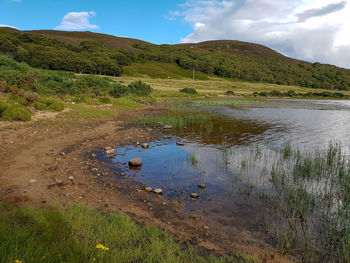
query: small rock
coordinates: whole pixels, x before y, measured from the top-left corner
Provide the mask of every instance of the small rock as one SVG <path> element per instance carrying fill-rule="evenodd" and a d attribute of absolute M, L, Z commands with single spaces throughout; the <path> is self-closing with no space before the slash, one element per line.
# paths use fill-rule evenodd
<path fill-rule="evenodd" d="M 35 179 L 30 179 L 29 182 L 30 184 L 35 183 L 38 181 Z"/>
<path fill-rule="evenodd" d="M 54 164 L 50 166 L 49 169 L 49 170 L 53 170 L 51 171 L 57 170 L 58 166 L 57 164 Z"/>
<path fill-rule="evenodd" d="M 199 197 L 197 193 L 191 193 L 190 197 L 196 199 Z"/>
<path fill-rule="evenodd" d="M 125 173 L 122 173 L 119 175 L 124 176 L 125 176 Z"/>
<path fill-rule="evenodd" d="M 163 190 L 159 188 L 158 188 L 154 190 L 154 193 L 158 195 L 162 195 Z"/>
<path fill-rule="evenodd" d="M 65 156 L 67 154 L 64 152 L 62 152 L 58 155 Z"/>
<path fill-rule="evenodd" d="M 73 176 L 69 176 L 68 179 L 70 180 L 74 180 L 74 177 Z"/>
<path fill-rule="evenodd" d="M 56 186 L 57 185 L 63 185 L 64 181 L 63 183 L 63 180 L 59 179 L 55 179 Z"/>
<path fill-rule="evenodd" d="M 96 154 L 92 153 L 91 156 L 92 159 L 95 159 L 96 158 Z"/>
<path fill-rule="evenodd" d="M 146 187 L 145 190 L 147 192 L 152 192 L 154 190 L 150 187 Z"/>
<path fill-rule="evenodd" d="M 208 226 L 204 226 L 205 231 L 206 230 L 209 230 L 209 227 Z"/>
<path fill-rule="evenodd" d="M 112 149 L 112 147 L 108 146 L 106 146 L 105 149 L 107 151 Z"/>
<path fill-rule="evenodd" d="M 114 149 L 108 149 L 107 151 L 106 149 L 106 154 L 109 155 L 114 154 L 116 150 Z"/>
<path fill-rule="evenodd" d="M 210 95 L 206 94 L 208 95 L 205 95 L 205 98 L 210 98 Z"/>
<path fill-rule="evenodd" d="M 137 158 L 129 160 L 129 166 L 136 167 L 140 167 L 142 164 L 142 162 L 140 158 Z"/>
<path fill-rule="evenodd" d="M 140 141 L 137 141 L 136 144 L 138 147 L 140 145 Z"/>
<path fill-rule="evenodd" d="M 148 149 L 149 148 L 149 144 L 147 143 L 142 143 L 141 147 L 144 149 Z"/>
<path fill-rule="evenodd" d="M 170 125 L 165 125 L 164 124 L 163 129 L 172 129 L 174 127 Z"/>
<path fill-rule="evenodd" d="M 203 189 L 207 188 L 206 187 L 206 185 L 204 184 L 200 184 L 199 183 L 198 188 Z"/>
<path fill-rule="evenodd" d="M 176 145 L 181 146 L 183 146 L 186 145 L 182 142 L 177 142 Z"/>

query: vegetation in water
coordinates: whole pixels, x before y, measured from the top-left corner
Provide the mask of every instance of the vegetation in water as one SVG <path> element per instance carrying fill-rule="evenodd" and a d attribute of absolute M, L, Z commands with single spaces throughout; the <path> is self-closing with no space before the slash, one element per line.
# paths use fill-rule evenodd
<path fill-rule="evenodd" d="M 252 186 L 253 194 L 267 202 L 264 207 L 265 213 L 266 230 L 275 238 L 278 247 L 282 253 L 291 253 L 297 251 L 305 262 L 350 262 L 350 165 L 347 157 L 340 147 L 332 145 L 326 150 L 317 150 L 310 152 L 302 152 L 298 150 L 294 150 L 287 143 L 281 150 L 273 152 L 269 150 L 259 150 L 253 149 L 236 164 L 241 166 L 239 180 Z M 249 176 L 254 174 L 258 177 Z"/>
<path fill-rule="evenodd" d="M 56 207 L 42 208 L 22 208 L 9 204 L 0 204 L 0 262 L 5 263 L 18 261 L 31 263 L 42 262 L 98 262 L 102 263 L 123 262 L 175 262 L 250 263 L 258 262 L 254 258 L 243 255 L 239 255 L 232 257 L 217 257 L 213 256 L 203 257 L 193 246 L 185 246 L 177 243 L 166 232 L 153 227 L 144 227 L 136 225 L 127 217 L 114 213 L 104 215 L 97 211 L 81 205 L 76 205 L 65 209 Z"/>

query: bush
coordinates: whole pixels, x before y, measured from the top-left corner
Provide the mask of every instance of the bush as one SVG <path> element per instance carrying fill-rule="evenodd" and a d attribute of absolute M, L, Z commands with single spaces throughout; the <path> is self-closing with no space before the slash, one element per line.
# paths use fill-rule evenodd
<path fill-rule="evenodd" d="M 33 105 L 35 109 L 40 110 L 47 110 L 47 105 L 41 102 L 35 102 Z"/>
<path fill-rule="evenodd" d="M 10 99 L 13 101 L 25 106 L 28 105 L 29 105 L 29 103 L 27 99 L 23 97 L 20 97 L 16 95 L 12 95 L 11 94 Z"/>
<path fill-rule="evenodd" d="M 197 91 L 193 88 L 183 88 L 185 89 L 181 89 L 180 92 L 190 94 L 197 94 Z"/>
<path fill-rule="evenodd" d="M 59 102 L 56 102 L 52 104 L 48 107 L 50 110 L 58 111 L 60 111 L 64 110 L 65 107 L 63 103 Z"/>
<path fill-rule="evenodd" d="M 225 94 L 228 95 L 234 95 L 235 94 L 234 91 L 228 90 L 230 91 L 226 91 Z"/>
<path fill-rule="evenodd" d="M 1 114 L 2 119 L 9 120 L 14 120 L 27 121 L 31 119 L 31 115 L 30 111 L 26 108 L 22 106 L 18 105 L 11 105 L 7 107 L 7 109 Z"/>
<path fill-rule="evenodd" d="M 127 95 L 129 92 L 129 88 L 126 86 L 120 84 L 116 84 L 112 86 L 110 90 L 109 94 L 115 98 L 117 98 Z"/>
<path fill-rule="evenodd" d="M 55 103 L 57 101 L 51 98 L 40 98 L 39 102 L 43 103 L 44 104 L 49 107 L 51 105 Z"/>
<path fill-rule="evenodd" d="M 100 99 L 99 97 L 99 102 L 100 102 L 104 104 L 112 104 L 112 100 L 108 97 L 101 97 Z"/>
<path fill-rule="evenodd" d="M 137 81 L 133 82 L 128 85 L 129 89 L 129 92 L 135 95 L 142 96 L 147 96 L 151 93 L 152 89 L 151 86 L 139 80 L 140 81 Z"/>
<path fill-rule="evenodd" d="M 10 106 L 5 103 L 0 101 L 0 118 L 2 114 L 8 107 Z"/>

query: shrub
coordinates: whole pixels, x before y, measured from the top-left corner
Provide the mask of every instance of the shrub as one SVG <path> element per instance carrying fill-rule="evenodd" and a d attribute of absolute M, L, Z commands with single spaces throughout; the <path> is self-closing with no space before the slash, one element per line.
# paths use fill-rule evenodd
<path fill-rule="evenodd" d="M 235 94 L 234 91 L 228 90 L 230 91 L 226 91 L 225 94 L 228 95 L 234 95 Z"/>
<path fill-rule="evenodd" d="M 10 106 L 5 103 L 0 101 L 0 118 L 2 114 L 8 107 Z"/>
<path fill-rule="evenodd" d="M 64 110 L 65 107 L 63 103 L 59 102 L 56 102 L 52 104 L 48 107 L 50 110 L 58 111 L 60 111 Z"/>
<path fill-rule="evenodd" d="M 290 90 L 286 92 L 285 95 L 289 97 L 293 97 L 297 95 L 295 91 L 294 90 Z"/>
<path fill-rule="evenodd" d="M 128 85 L 129 91 L 131 93 L 135 95 L 142 96 L 147 96 L 151 93 L 152 89 L 151 86 L 139 80 L 140 81 L 137 81 L 133 82 Z"/>
<path fill-rule="evenodd" d="M 10 99 L 13 101 L 25 106 L 29 104 L 28 100 L 26 98 L 17 96 L 18 95 L 12 95 L 11 94 Z"/>
<path fill-rule="evenodd" d="M 99 102 L 100 102 L 104 104 L 112 104 L 112 100 L 108 97 L 101 97 L 100 99 L 99 97 Z"/>
<path fill-rule="evenodd" d="M 47 110 L 47 105 L 41 102 L 35 102 L 33 105 L 35 109 L 40 110 Z"/>
<path fill-rule="evenodd" d="M 27 121 L 31 119 L 31 115 L 30 111 L 26 108 L 22 106 L 18 105 L 11 105 L 1 114 L 2 119 L 9 120 L 14 120 Z"/>
<path fill-rule="evenodd" d="M 180 92 L 190 94 L 197 94 L 197 91 L 193 88 L 183 88 L 185 89 L 181 89 Z"/>
<path fill-rule="evenodd" d="M 109 94 L 115 98 L 117 98 L 127 95 L 129 92 L 129 88 L 126 86 L 120 84 L 116 84 L 112 86 L 110 90 Z"/>
<path fill-rule="evenodd" d="M 283 95 L 280 91 L 276 90 L 274 90 L 270 92 L 270 96 L 277 97 L 281 97 Z"/>
<path fill-rule="evenodd" d="M 49 107 L 50 105 L 55 103 L 57 101 L 51 98 L 40 98 L 39 102 L 43 103 L 44 104 Z"/>

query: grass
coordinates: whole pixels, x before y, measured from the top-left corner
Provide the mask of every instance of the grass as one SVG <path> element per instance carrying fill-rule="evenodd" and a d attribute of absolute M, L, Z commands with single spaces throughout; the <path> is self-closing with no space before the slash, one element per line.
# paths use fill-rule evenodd
<path fill-rule="evenodd" d="M 9 204 L 0 204 L 0 263 L 6 263 L 19 261 L 25 263 L 33 263 L 44 262 L 53 263 L 64 262 L 68 263 L 87 262 L 111 263 L 117 262 L 121 263 L 125 262 L 167 262 L 171 263 L 182 262 L 207 262 L 218 263 L 231 262 L 239 263 L 258 262 L 254 258 L 243 255 L 238 255 L 234 257 L 203 257 L 193 246 L 186 246 L 175 242 L 166 232 L 153 227 L 139 226 L 134 223 L 127 217 L 114 213 L 105 215 L 93 209 L 88 208 L 82 205 L 76 205 L 65 209 L 56 207 L 40 208 L 22 208 Z"/>
<path fill-rule="evenodd" d="M 206 114 L 188 111 L 184 110 L 176 109 L 175 110 L 167 111 L 158 115 L 154 116 L 147 116 L 139 118 L 134 118 L 133 122 L 146 125 L 155 126 L 171 125 L 175 128 L 180 128 L 189 127 L 195 125 L 203 125 L 209 122 L 209 118 Z"/>
<path fill-rule="evenodd" d="M 267 202 L 263 208 L 266 225 L 266 230 L 276 241 L 276 245 L 282 253 L 292 253 L 297 251 L 304 262 L 350 262 L 350 165 L 348 158 L 339 146 L 330 145 L 328 149 L 303 152 L 293 149 L 288 143 L 280 149 L 275 151 L 264 149 L 251 148 L 239 157 L 236 164 L 240 165 L 239 180 L 246 185 L 250 185 L 255 192 L 254 197 L 258 197 Z"/>

